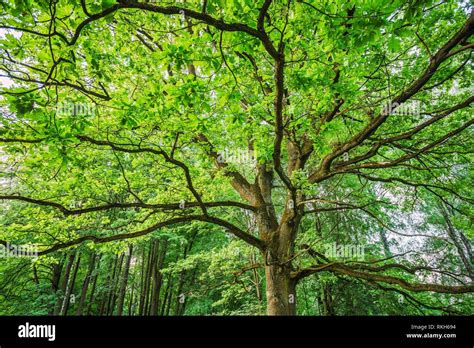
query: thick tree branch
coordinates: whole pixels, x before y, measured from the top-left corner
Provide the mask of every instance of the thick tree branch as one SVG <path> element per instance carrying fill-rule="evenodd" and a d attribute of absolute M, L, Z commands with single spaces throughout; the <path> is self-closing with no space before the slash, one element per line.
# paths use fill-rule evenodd
<path fill-rule="evenodd" d="M 195 221 L 207 222 L 224 227 L 228 232 L 243 240 L 249 244 L 263 251 L 266 246 L 265 243 L 256 237 L 242 230 L 228 222 L 215 217 L 213 217 L 206 215 L 190 215 L 188 216 L 178 217 L 157 223 L 145 229 L 136 232 L 124 233 L 106 237 L 100 237 L 89 235 L 80 237 L 70 241 L 56 244 L 49 248 L 38 252 L 38 256 L 42 256 L 89 241 L 99 244 L 128 239 L 144 236 L 157 230 L 164 227 L 180 223 Z M 0 240 L 1 245 L 7 246 L 8 242 L 4 240 Z"/>
<path fill-rule="evenodd" d="M 114 209 L 120 209 L 137 208 L 157 210 L 183 210 L 183 209 L 200 207 L 200 202 L 184 202 L 184 208 L 182 203 L 150 204 L 141 202 L 119 203 L 111 203 L 103 205 L 77 209 L 70 209 L 59 203 L 46 200 L 38 199 L 17 195 L 0 195 L 0 200 L 19 201 L 30 203 L 42 206 L 48 206 L 57 209 L 66 216 L 78 215 Z M 255 208 L 249 205 L 242 203 L 230 201 L 217 201 L 215 202 L 202 202 L 205 206 L 210 208 L 221 207 L 235 207 L 253 211 Z"/>
<path fill-rule="evenodd" d="M 318 272 L 325 271 L 329 271 L 338 274 L 344 274 L 359 279 L 370 281 L 376 281 L 399 286 L 407 290 L 414 292 L 421 292 L 425 291 L 443 293 L 459 294 L 462 293 L 470 293 L 474 292 L 474 285 L 464 285 L 454 286 L 434 284 L 418 283 L 412 283 L 397 277 L 372 273 L 364 272 L 349 266 L 336 263 L 327 263 L 325 264 L 321 264 L 295 272 L 292 275 L 293 279 L 298 280 Z"/>

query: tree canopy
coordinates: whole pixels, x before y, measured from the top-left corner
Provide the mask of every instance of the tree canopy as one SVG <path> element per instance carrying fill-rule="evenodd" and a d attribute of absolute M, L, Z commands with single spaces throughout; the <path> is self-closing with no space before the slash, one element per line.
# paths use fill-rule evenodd
<path fill-rule="evenodd" d="M 473 307 L 474 276 L 472 247 L 473 75 L 472 61 L 474 14 L 469 2 L 422 0 L 301 1 L 283 0 L 189 0 L 170 2 L 130 0 L 0 0 L 0 162 L 0 241 L 6 254 L 24 245 L 37 252 L 37 257 L 8 257 L 0 263 L 0 314 L 129 314 L 172 315 L 197 314 L 344 315 L 351 314 L 470 314 Z"/>

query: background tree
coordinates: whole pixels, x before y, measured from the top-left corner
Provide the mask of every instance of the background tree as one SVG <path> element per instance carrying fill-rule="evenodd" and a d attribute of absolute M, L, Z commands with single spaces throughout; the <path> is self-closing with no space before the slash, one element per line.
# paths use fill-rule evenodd
<path fill-rule="evenodd" d="M 32 244 L 41 249 L 35 262 L 19 261 L 27 272 L 32 272 L 37 294 L 42 290 L 41 307 L 62 315 L 79 311 L 70 300 L 70 294 L 89 293 L 87 279 L 93 276 L 87 314 L 185 314 L 190 292 L 204 293 L 205 271 L 221 269 L 224 283 L 242 285 L 212 292 L 214 306 L 225 305 L 224 313 L 260 312 L 264 300 L 269 315 L 315 314 L 313 302 L 319 314 L 331 315 L 360 312 L 372 294 L 393 293 L 423 310 L 465 313 L 473 299 L 463 294 L 472 293 L 472 202 L 470 185 L 472 154 L 472 39 L 474 14 L 467 3 L 454 1 L 325 1 L 187 1 L 175 6 L 130 0 L 108 1 L 1 1 L 1 72 L 7 84 L 1 91 L 2 190 L 0 196 L 3 201 L 1 244 L 6 245 Z M 364 259 L 347 259 L 328 253 L 328 245 L 364 247 Z M 221 251 L 236 249 L 241 242 L 246 252 L 216 266 Z M 392 313 L 400 309 L 385 304 L 370 310 Z M 5 287 L 16 293 L 20 284 L 5 278 Z M 49 285 L 39 281 L 39 268 L 43 268 Z M 219 235 L 223 231 L 240 241 Z M 303 293 L 303 308 L 296 303 Z M 100 267 L 92 262 L 100 254 Z"/>

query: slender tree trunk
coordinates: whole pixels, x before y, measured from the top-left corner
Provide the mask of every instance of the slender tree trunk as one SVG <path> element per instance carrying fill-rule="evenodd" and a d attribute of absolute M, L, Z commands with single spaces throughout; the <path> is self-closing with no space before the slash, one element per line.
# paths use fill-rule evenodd
<path fill-rule="evenodd" d="M 71 295 L 73 292 L 78 271 L 80 264 L 81 257 L 79 255 L 75 264 L 71 281 L 70 281 L 64 298 L 63 303 L 61 310 L 61 314 L 63 315 L 67 315 L 67 312 L 69 308 L 71 297 Z"/>
<path fill-rule="evenodd" d="M 440 209 L 445 221 L 446 230 L 450 238 L 454 244 L 457 250 L 459 256 L 471 280 L 474 280 L 474 275 L 472 255 L 469 257 L 465 254 L 469 254 L 469 249 L 464 250 L 463 246 L 464 246 L 463 236 L 461 232 L 456 230 L 451 221 L 448 210 L 446 208 L 443 202 L 440 202 L 439 205 Z"/>
<path fill-rule="evenodd" d="M 155 290 L 155 277 L 157 269 L 157 259 L 159 256 L 159 252 L 160 242 L 159 240 L 155 240 L 152 245 L 153 256 L 151 262 L 151 268 L 150 273 L 151 281 L 150 290 L 151 294 L 150 295 L 150 299 L 149 310 L 147 310 L 147 314 L 149 315 L 153 315 L 153 310 L 154 304 L 158 295 L 156 291 Z"/>
<path fill-rule="evenodd" d="M 99 315 L 103 315 L 106 310 L 106 308 L 109 298 L 108 296 L 110 292 L 111 284 L 114 276 L 114 272 L 113 274 L 112 275 L 109 273 L 106 280 L 105 284 L 106 288 L 101 295 L 101 302 L 99 311 Z M 114 259 L 110 261 L 110 266 L 109 264 L 108 269 L 112 269 L 112 266 L 115 273 L 115 271 L 118 258 L 117 254 Z"/>
<path fill-rule="evenodd" d="M 385 230 L 382 228 L 380 228 L 379 232 L 383 246 L 384 250 L 384 254 L 387 258 L 392 256 L 392 252 L 391 252 L 389 244 L 387 239 Z"/>
<path fill-rule="evenodd" d="M 39 285 L 40 281 L 39 283 L 38 273 L 36 265 L 33 265 L 33 280 L 36 285 Z"/>
<path fill-rule="evenodd" d="M 168 316 L 170 315 L 171 305 L 172 305 L 173 291 L 173 282 L 171 282 L 171 285 L 169 291 L 169 295 L 168 300 L 166 306 L 165 315 Z"/>
<path fill-rule="evenodd" d="M 122 315 L 124 302 L 126 291 L 129 274 L 131 258 L 132 258 L 133 247 L 134 246 L 130 244 L 129 248 L 129 252 L 126 260 L 124 274 L 122 278 L 117 307 L 117 315 L 120 316 Z"/>
<path fill-rule="evenodd" d="M 70 274 L 71 269 L 73 265 L 75 257 L 75 253 L 73 252 L 68 256 L 68 260 L 66 266 L 65 272 L 60 285 L 59 292 L 55 307 L 54 314 L 55 315 L 59 315 L 63 301 L 66 291 L 69 280 Z"/>
<path fill-rule="evenodd" d="M 149 292 L 151 275 L 151 265 L 153 257 L 153 248 L 150 248 L 148 255 L 146 267 L 143 282 L 142 297 L 143 295 L 143 302 L 141 305 L 141 313 L 144 315 L 148 315 Z"/>
<path fill-rule="evenodd" d="M 62 268 L 62 262 L 58 263 L 53 264 L 52 268 L 52 272 L 51 287 L 53 291 L 54 292 L 55 292 L 59 289 L 59 285 Z"/>
<path fill-rule="evenodd" d="M 153 294 L 154 294 L 152 302 L 151 311 L 151 315 L 158 316 L 158 312 L 160 300 L 160 294 L 162 283 L 163 277 L 161 273 L 161 270 L 163 266 L 167 250 L 167 240 L 163 240 L 160 244 L 161 244 L 159 255 L 155 268 L 153 276 Z"/>
<path fill-rule="evenodd" d="M 53 294 L 57 294 L 58 293 L 60 278 L 62 270 L 63 262 L 61 261 L 58 263 L 56 263 L 52 265 L 51 289 Z M 53 315 L 55 312 L 55 305 L 56 307 L 55 303 L 54 305 L 50 307 L 50 309 L 48 313 L 48 315 Z"/>
<path fill-rule="evenodd" d="M 178 307 L 177 315 L 179 316 L 183 316 L 184 315 L 186 306 L 188 302 L 188 296 L 184 297 L 184 302 L 179 302 Z M 198 269 L 198 267 L 195 267 L 193 270 L 191 278 L 189 284 L 194 284 L 194 280 L 195 281 Z"/>
<path fill-rule="evenodd" d="M 174 313 L 176 315 L 180 315 L 180 313 L 184 312 L 184 309 L 186 301 L 186 297 L 183 293 L 183 291 L 186 279 L 187 274 L 186 270 L 184 270 L 180 272 L 180 277 L 178 283 L 177 294 L 176 305 Z M 197 231 L 195 231 L 192 236 L 189 244 L 184 248 L 183 259 L 185 259 L 190 251 L 191 251 L 192 247 L 193 244 L 197 234 Z"/>
<path fill-rule="evenodd" d="M 90 258 L 88 271 L 84 279 L 80 297 L 80 299 L 76 313 L 76 315 L 82 315 L 82 313 L 87 295 L 87 293 L 92 276 L 92 273 L 94 269 L 95 265 L 96 254 L 92 253 Z"/>
<path fill-rule="evenodd" d="M 100 268 L 101 254 L 99 254 L 97 258 L 97 263 L 95 275 L 93 277 L 94 280 L 93 281 L 91 291 L 89 297 L 89 301 L 88 301 L 86 314 L 89 315 L 90 315 L 91 309 L 95 299 L 95 293 L 97 282 L 98 277 Z"/>
<path fill-rule="evenodd" d="M 61 260 L 61 262 L 53 264 L 52 267 L 51 290 L 52 288 L 53 292 L 55 292 L 59 289 L 59 285 L 62 269 L 63 264 Z"/>
<path fill-rule="evenodd" d="M 131 316 L 133 315 L 132 309 L 133 311 L 134 307 L 134 295 L 135 287 L 132 282 L 131 292 L 130 297 L 128 308 L 128 315 Z"/>
<path fill-rule="evenodd" d="M 186 271 L 181 271 L 178 283 L 177 292 L 176 305 L 174 313 L 175 316 L 179 315 L 182 305 L 183 305 L 186 298 L 182 291 L 183 289 L 184 284 L 186 275 Z"/>
<path fill-rule="evenodd" d="M 161 308 L 160 315 L 163 316 L 165 315 L 166 311 L 166 307 L 170 293 L 170 288 L 172 280 L 172 277 L 171 272 L 168 276 L 166 284 L 164 297 L 163 302 Z"/>
<path fill-rule="evenodd" d="M 472 242 L 468 240 L 468 239 L 462 231 L 459 231 L 460 236 L 461 240 L 464 245 L 465 249 L 471 263 L 474 263 L 474 255 L 472 249 Z"/>
<path fill-rule="evenodd" d="M 325 316 L 332 316 L 336 313 L 334 313 L 333 300 L 331 293 L 331 288 L 329 285 L 325 284 L 322 288 L 321 293 L 321 298 L 322 312 L 321 314 Z"/>
<path fill-rule="evenodd" d="M 164 315 L 168 316 L 169 315 L 172 301 L 171 302 L 173 295 L 173 286 L 174 286 L 172 273 L 171 275 L 171 272 L 168 277 L 167 286 L 166 285 L 165 296 L 161 312 L 162 317 Z M 176 257 L 176 263 L 179 259 L 179 254 L 177 254 Z"/>
<path fill-rule="evenodd" d="M 124 253 L 122 253 L 119 258 L 118 267 L 115 273 L 115 276 L 113 280 L 111 292 L 109 298 L 107 313 L 109 315 L 113 315 L 114 310 L 117 296 L 117 292 L 116 290 L 120 280 L 121 273 L 124 257 Z"/>
<path fill-rule="evenodd" d="M 143 315 L 143 311 L 145 295 L 144 291 L 145 283 L 145 266 L 146 248 L 147 247 L 143 246 L 143 250 L 141 260 L 140 284 L 139 292 L 139 308 L 138 313 L 139 315 Z"/>

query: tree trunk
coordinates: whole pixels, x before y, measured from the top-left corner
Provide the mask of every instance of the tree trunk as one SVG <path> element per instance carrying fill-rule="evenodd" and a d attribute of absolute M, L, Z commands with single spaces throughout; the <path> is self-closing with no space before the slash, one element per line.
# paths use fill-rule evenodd
<path fill-rule="evenodd" d="M 188 272 L 185 270 L 181 270 L 180 274 L 177 291 L 176 305 L 174 315 L 177 316 L 184 312 L 185 304 L 187 299 L 183 291 L 185 285 L 186 279 Z M 183 259 L 186 259 L 187 255 L 191 250 L 197 235 L 197 231 L 195 231 L 192 236 L 189 244 L 184 248 Z"/>
<path fill-rule="evenodd" d="M 54 311 L 54 315 L 58 315 L 59 314 L 61 310 L 61 306 L 63 302 L 63 297 L 66 293 L 67 285 L 69 281 L 70 272 L 75 258 L 75 254 L 74 252 L 69 255 L 64 275 L 59 290 L 58 296 L 55 307 Z"/>
<path fill-rule="evenodd" d="M 456 230 L 451 221 L 448 211 L 445 206 L 443 202 L 440 202 L 439 205 L 440 209 L 445 221 L 446 230 L 450 238 L 454 244 L 457 250 L 459 256 L 471 280 L 474 280 L 474 271 L 472 263 L 473 262 L 472 257 L 468 257 L 465 250 L 463 248 L 463 243 L 462 232 Z M 466 250 L 469 252 L 469 249 Z"/>
<path fill-rule="evenodd" d="M 63 303 L 61 310 L 61 315 L 67 315 L 68 310 L 70 305 L 71 295 L 73 292 L 77 275 L 80 264 L 81 256 L 80 258 L 80 254 L 77 258 L 77 259 L 76 263 L 74 267 L 73 274 L 71 281 L 70 281 L 64 298 Z"/>
<path fill-rule="evenodd" d="M 144 300 L 145 292 L 144 294 L 145 276 L 145 266 L 146 250 L 146 246 L 143 246 L 143 250 L 141 260 L 140 284 L 139 291 L 139 304 L 138 315 L 143 315 Z"/>
<path fill-rule="evenodd" d="M 88 271 L 84 279 L 80 297 L 80 301 L 77 308 L 76 315 L 82 315 L 82 313 L 84 306 L 87 293 L 92 276 L 92 272 L 93 272 L 95 266 L 96 254 L 92 253 L 90 258 Z"/>
<path fill-rule="evenodd" d="M 121 274 L 124 257 L 124 253 L 121 253 L 120 256 L 118 265 L 118 269 L 116 270 L 115 275 L 112 286 L 111 292 L 109 297 L 109 301 L 107 309 L 107 315 L 113 315 L 114 310 L 117 297 L 117 287 L 119 283 Z"/>
<path fill-rule="evenodd" d="M 151 267 L 150 276 L 151 280 L 150 291 L 151 292 L 150 296 L 150 300 L 149 309 L 147 312 L 148 315 L 153 315 L 153 312 L 154 304 L 156 300 L 158 294 L 155 290 L 155 275 L 157 268 L 157 264 L 158 252 L 160 244 L 160 240 L 155 240 L 152 244 L 153 257 L 151 261 L 152 262 Z"/>
<path fill-rule="evenodd" d="M 129 274 L 131 258 L 132 258 L 133 247 L 131 244 L 129 247 L 129 252 L 126 260 L 124 273 L 121 284 L 119 294 L 117 308 L 117 315 L 120 316 L 122 315 L 124 302 Z"/>
<path fill-rule="evenodd" d="M 291 231 L 287 231 L 281 231 L 277 236 L 277 240 L 270 244 L 266 253 L 265 258 L 266 295 L 267 297 L 267 315 L 296 315 L 296 281 L 291 278 L 291 263 L 289 261 L 292 254 L 292 242 L 288 235 Z"/>
<path fill-rule="evenodd" d="M 297 281 L 291 278 L 291 259 L 294 254 L 294 243 L 300 220 L 294 201 L 289 196 L 286 203 L 287 208 L 283 214 L 281 219 L 281 223 L 277 230 L 271 231 L 265 235 L 268 245 L 264 254 L 266 283 L 267 315 L 296 315 L 296 287 Z"/>
<path fill-rule="evenodd" d="M 266 283 L 267 307 L 267 315 L 296 315 L 296 282 L 290 278 L 290 274 L 288 268 L 277 265 L 268 265 L 265 267 Z"/>
<path fill-rule="evenodd" d="M 384 256 L 388 258 L 388 257 L 392 257 L 392 253 L 387 239 L 385 230 L 382 228 L 380 228 L 379 232 L 383 246 L 384 250 Z"/>
<path fill-rule="evenodd" d="M 52 265 L 52 272 L 51 287 L 53 294 L 57 294 L 58 293 L 60 278 L 62 270 L 63 265 L 63 261 L 58 262 L 60 263 L 56 263 Z M 55 305 L 50 308 L 48 315 L 52 315 L 55 314 Z"/>
<path fill-rule="evenodd" d="M 101 297 L 101 303 L 99 309 L 99 315 L 101 316 L 108 313 L 105 312 L 109 297 L 108 297 L 111 286 L 113 280 L 114 274 L 112 274 L 112 276 L 109 272 L 106 280 L 105 283 L 105 291 L 102 292 Z M 115 258 L 110 260 L 110 265 L 106 268 L 110 270 L 113 266 L 114 273 L 116 268 L 118 257 L 118 255 L 115 255 Z"/>
<path fill-rule="evenodd" d="M 98 277 L 100 268 L 101 254 L 98 255 L 96 270 L 97 270 L 95 273 L 91 291 L 89 297 L 89 302 L 87 306 L 87 312 L 86 310 L 87 315 L 89 315 L 91 311 L 91 309 L 95 299 L 95 293 L 97 282 Z"/>
<path fill-rule="evenodd" d="M 131 316 L 134 314 L 134 306 L 135 308 L 134 300 L 134 296 L 135 286 L 133 284 L 133 280 L 132 283 L 130 298 L 128 308 L 128 315 Z"/>
<path fill-rule="evenodd" d="M 36 285 L 39 285 L 40 281 L 39 283 L 38 271 L 36 265 L 33 265 L 33 280 Z"/>
<path fill-rule="evenodd" d="M 183 316 L 184 315 L 186 306 L 188 302 L 188 296 L 183 297 L 184 301 L 180 301 L 178 305 L 179 309 L 177 312 L 178 317 L 179 316 Z M 194 284 L 198 270 L 198 267 L 195 267 L 193 270 L 190 280 L 189 284 Z"/>
<path fill-rule="evenodd" d="M 142 276 L 143 282 L 143 286 L 141 290 L 142 292 L 142 301 L 140 304 L 140 314 L 143 315 L 147 315 L 149 314 L 148 310 L 150 282 L 151 278 L 151 268 L 153 257 L 153 248 L 151 247 L 148 254 L 145 272 Z M 145 261 L 144 259 L 143 262 Z"/>
<path fill-rule="evenodd" d="M 169 291 L 169 295 L 168 300 L 166 306 L 165 315 L 168 316 L 170 315 L 170 312 L 172 303 L 173 291 L 173 287 L 174 283 L 172 281 L 171 284 Z"/>
<path fill-rule="evenodd" d="M 153 277 L 153 293 L 151 311 L 151 315 L 157 316 L 160 302 L 160 294 L 162 283 L 162 277 L 161 270 L 163 266 L 167 250 L 167 240 L 163 240 L 160 244 L 161 244 L 159 255 L 157 262 L 155 266 Z"/>
<path fill-rule="evenodd" d="M 321 303 L 322 309 L 321 314 L 324 316 L 331 316 L 335 315 L 334 310 L 333 303 L 333 299 L 331 293 L 331 287 L 326 284 L 322 286 L 321 293 Z"/>
<path fill-rule="evenodd" d="M 170 286 L 172 282 L 172 276 L 171 272 L 168 276 L 165 289 L 164 298 L 161 309 L 160 315 L 163 316 L 165 315 L 166 307 L 168 300 L 169 296 L 171 296 L 170 293 Z"/>

